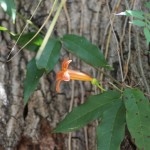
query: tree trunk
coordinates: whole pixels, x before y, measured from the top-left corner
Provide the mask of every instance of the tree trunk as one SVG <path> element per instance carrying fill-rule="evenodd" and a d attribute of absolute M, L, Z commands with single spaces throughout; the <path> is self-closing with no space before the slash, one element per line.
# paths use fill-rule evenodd
<path fill-rule="evenodd" d="M 111 80 L 104 76 L 103 76 L 93 68 L 84 63 L 64 50 L 62 50 L 59 62 L 55 67 L 54 71 L 42 77 L 39 85 L 37 89 L 31 97 L 27 106 L 24 109 L 23 100 L 23 82 L 26 72 L 26 64 L 35 54 L 25 50 L 22 51 L 13 58 L 10 62 L 4 63 L 3 60 L 5 60 L 14 44 L 8 33 L 1 32 L 0 41 L 0 92 L 0 150 L 68 150 L 71 144 L 72 150 L 96 150 L 96 139 L 95 130 L 96 122 L 90 124 L 85 128 L 71 134 L 71 141 L 69 144 L 68 140 L 69 134 L 56 134 L 52 133 L 53 130 L 69 111 L 72 100 L 73 102 L 73 107 L 81 104 L 90 95 L 99 92 L 90 83 L 77 81 L 64 83 L 62 85 L 62 95 L 55 92 L 55 79 L 56 73 L 60 68 L 61 62 L 64 58 L 69 57 L 73 60 L 72 67 L 88 73 L 97 78 L 101 79 L 107 87 L 107 83 Z M 71 33 L 85 36 L 87 38 L 99 47 L 103 52 L 110 65 L 114 66 L 114 70 L 109 73 L 120 82 L 125 82 L 130 86 L 137 87 L 144 91 L 147 95 L 150 94 L 150 54 L 143 53 L 148 50 L 142 30 L 128 23 L 131 18 L 120 16 L 115 16 L 114 13 L 118 13 L 127 10 L 127 9 L 144 10 L 143 6 L 145 1 L 135 0 L 126 1 L 116 0 L 109 1 L 107 0 L 68 0 L 64 9 L 63 9 L 55 27 L 54 34 L 56 36 L 61 36 L 67 33 Z M 23 18 L 28 19 L 37 5 L 38 1 L 23 0 L 23 1 L 16 0 L 19 16 L 16 21 L 16 24 L 12 24 L 8 16 L 0 8 L 0 16 L 1 26 L 5 26 L 13 32 L 20 33 L 25 25 L 25 21 Z M 38 11 L 31 21 L 39 28 L 43 23 L 47 16 L 52 5 L 52 0 L 44 0 L 38 9 Z M 132 150 L 136 149 L 128 133 L 127 133 L 121 147 L 122 150 Z M 28 31 L 37 31 L 31 26 L 29 26 Z M 48 26 L 47 24 L 43 31 L 46 33 Z M 16 46 L 14 53 L 19 49 Z"/>

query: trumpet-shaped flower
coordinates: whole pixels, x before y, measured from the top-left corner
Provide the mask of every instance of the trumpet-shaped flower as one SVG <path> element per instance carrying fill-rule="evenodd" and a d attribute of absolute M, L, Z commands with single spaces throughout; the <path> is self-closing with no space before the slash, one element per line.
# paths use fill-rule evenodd
<path fill-rule="evenodd" d="M 56 91 L 59 92 L 60 92 L 60 85 L 61 81 L 66 81 L 75 80 L 88 81 L 92 81 L 93 79 L 93 78 L 86 74 L 81 72 L 68 69 L 69 64 L 73 61 L 71 60 L 64 60 L 62 64 L 62 70 L 57 73 L 56 78 Z"/>

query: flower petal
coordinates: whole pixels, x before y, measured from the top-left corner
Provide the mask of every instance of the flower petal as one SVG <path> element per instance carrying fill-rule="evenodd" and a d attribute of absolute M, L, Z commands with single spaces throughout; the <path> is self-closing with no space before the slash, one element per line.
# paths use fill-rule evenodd
<path fill-rule="evenodd" d="M 64 60 L 62 64 L 62 71 L 66 71 L 68 69 L 68 65 L 73 61 L 71 60 Z"/>
<path fill-rule="evenodd" d="M 81 72 L 68 69 L 67 71 L 70 76 L 70 79 L 75 80 L 88 81 L 92 81 L 93 79 L 93 78 L 86 74 Z"/>
<path fill-rule="evenodd" d="M 70 81 L 70 76 L 68 72 L 69 71 L 65 71 L 63 75 L 63 76 L 62 80 L 66 81 Z"/>
<path fill-rule="evenodd" d="M 62 80 L 64 75 L 64 71 L 59 71 L 56 75 L 56 82 L 58 80 Z"/>

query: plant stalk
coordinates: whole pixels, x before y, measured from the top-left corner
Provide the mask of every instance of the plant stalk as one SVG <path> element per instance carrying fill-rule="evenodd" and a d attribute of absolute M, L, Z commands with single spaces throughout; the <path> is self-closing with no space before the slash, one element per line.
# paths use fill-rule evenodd
<path fill-rule="evenodd" d="M 43 51 L 44 50 L 47 43 L 51 35 L 57 20 L 59 16 L 63 6 L 64 6 L 64 5 L 66 1 L 67 0 L 62 0 L 60 4 L 54 17 L 51 24 L 50 24 L 47 34 L 46 34 L 42 44 L 40 47 L 36 56 L 36 60 L 38 60 L 40 57 Z"/>

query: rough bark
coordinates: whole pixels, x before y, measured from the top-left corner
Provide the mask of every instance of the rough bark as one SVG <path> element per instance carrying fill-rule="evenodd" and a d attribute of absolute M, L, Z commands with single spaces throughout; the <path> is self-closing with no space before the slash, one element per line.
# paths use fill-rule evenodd
<path fill-rule="evenodd" d="M 0 62 L 0 140 L 1 150 L 39 150 L 37 149 L 44 150 L 64 150 L 68 149 L 68 134 L 54 134 L 52 131 L 60 120 L 62 120 L 69 110 L 71 100 L 73 100 L 74 107 L 78 105 L 84 101 L 88 95 L 93 94 L 99 91 L 90 85 L 92 84 L 85 82 L 77 82 L 63 83 L 62 88 L 62 94 L 57 94 L 55 91 L 55 79 L 56 73 L 60 68 L 60 63 L 56 65 L 54 71 L 41 78 L 40 83 L 37 89 L 31 97 L 28 106 L 24 108 L 23 103 L 23 81 L 25 77 L 27 62 L 35 55 L 32 53 L 24 50 L 8 63 Z M 122 83 L 121 72 L 125 78 L 126 83 L 131 86 L 137 87 L 143 90 L 146 94 L 150 94 L 150 55 L 143 53 L 148 50 L 143 34 L 139 28 L 130 26 L 128 22 L 130 18 L 119 16 L 115 17 L 114 14 L 130 8 L 133 9 L 143 9 L 143 1 L 137 0 L 124 1 L 114 0 L 110 1 L 106 0 L 68 0 L 66 9 L 69 16 L 63 10 L 56 24 L 54 34 L 57 36 L 61 36 L 66 33 L 71 33 L 83 35 L 95 44 L 100 47 L 109 62 L 115 69 L 115 70 L 109 73 L 119 81 Z M 90 124 L 85 128 L 79 131 L 72 133 L 71 144 L 72 142 L 72 150 L 96 150 L 96 145 L 95 130 L 96 122 Z M 82 71 L 87 72 L 93 76 L 100 78 L 100 73 L 93 68 L 82 62 L 77 58 L 69 54 L 63 49 L 60 61 L 66 57 L 71 57 L 73 60 L 72 67 Z M 16 24 L 13 25 L 6 14 L 0 8 L 0 19 L 1 25 L 6 27 L 16 33 L 20 33 L 26 22 L 21 18 L 17 18 Z M 33 1 L 27 0 L 20 1 L 16 0 L 18 11 L 21 15 L 27 19 L 30 17 L 38 2 L 37 0 Z M 37 14 L 34 17 L 32 21 L 36 26 L 40 27 L 44 21 L 52 5 L 52 1 L 46 0 L 41 4 Z M 14 43 L 10 38 L 9 34 L 1 32 L 0 39 L 0 54 L 1 60 L 7 58 L 8 54 Z M 122 144 L 121 150 L 134 150 L 135 148 L 128 133 Z M 107 87 L 109 78 L 103 77 L 102 79 Z M 30 26 L 27 32 L 36 30 Z M 48 27 L 47 24 L 44 30 L 45 33 Z"/>

